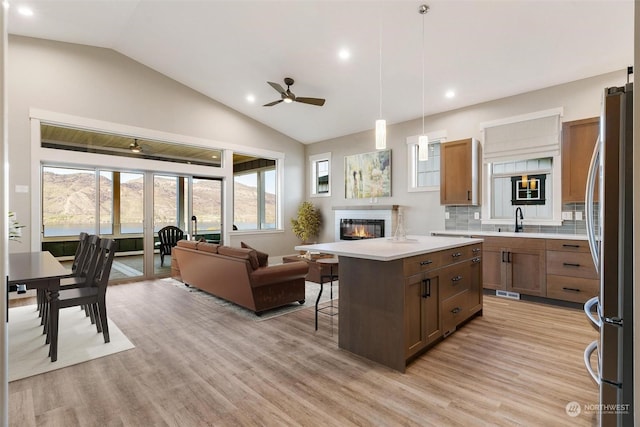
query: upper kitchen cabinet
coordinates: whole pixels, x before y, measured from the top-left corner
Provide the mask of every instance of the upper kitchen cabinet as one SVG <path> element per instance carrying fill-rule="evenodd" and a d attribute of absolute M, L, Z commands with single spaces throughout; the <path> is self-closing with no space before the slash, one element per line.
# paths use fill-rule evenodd
<path fill-rule="evenodd" d="M 588 172 L 593 151 L 599 134 L 599 117 L 591 118 L 567 122 L 563 123 L 562 132 L 562 203 L 585 202 L 585 192 Z"/>
<path fill-rule="evenodd" d="M 469 139 L 441 143 L 440 175 L 440 195 L 441 205 L 478 205 L 480 201 L 480 173 L 481 149 L 478 140 L 469 137 Z"/>

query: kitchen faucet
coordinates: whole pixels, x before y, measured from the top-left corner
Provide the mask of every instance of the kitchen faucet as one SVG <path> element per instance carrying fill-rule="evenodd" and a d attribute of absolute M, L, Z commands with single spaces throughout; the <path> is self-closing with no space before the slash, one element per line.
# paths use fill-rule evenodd
<path fill-rule="evenodd" d="M 523 232 L 523 226 L 522 222 L 523 218 L 523 215 L 521 207 L 517 207 L 516 211 L 515 212 L 515 232 Z M 518 216 L 519 216 L 520 222 L 519 224 L 518 220 Z"/>

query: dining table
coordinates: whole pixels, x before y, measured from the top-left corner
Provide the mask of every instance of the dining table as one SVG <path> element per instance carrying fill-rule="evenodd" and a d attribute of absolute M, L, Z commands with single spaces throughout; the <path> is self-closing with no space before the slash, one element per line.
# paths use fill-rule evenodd
<path fill-rule="evenodd" d="M 51 306 L 51 312 L 57 312 L 59 300 L 58 302 L 61 278 L 68 277 L 72 271 L 66 268 L 48 251 L 35 252 L 11 253 L 9 257 L 7 283 L 7 289 L 12 285 L 25 284 L 27 289 L 33 289 L 44 290 L 49 298 Z M 49 331 L 51 331 L 50 342 L 50 354 L 51 362 L 57 361 L 57 338 L 58 325 L 56 316 L 49 316 Z"/>

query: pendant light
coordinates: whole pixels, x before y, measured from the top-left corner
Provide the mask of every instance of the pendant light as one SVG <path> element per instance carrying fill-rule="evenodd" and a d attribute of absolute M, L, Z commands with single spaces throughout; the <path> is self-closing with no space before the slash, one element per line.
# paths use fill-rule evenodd
<path fill-rule="evenodd" d="M 382 119 L 382 18 L 381 20 L 382 13 L 380 13 L 379 20 L 379 118 L 375 123 L 375 141 L 376 149 L 380 150 L 386 148 L 386 120 Z"/>
<path fill-rule="evenodd" d="M 430 7 L 424 4 L 419 7 L 419 12 L 422 16 L 422 133 L 418 139 L 418 157 L 419 161 L 428 161 L 428 148 L 429 142 L 428 137 L 425 133 L 424 124 L 425 113 L 424 109 L 425 103 L 425 49 L 425 16 Z"/>

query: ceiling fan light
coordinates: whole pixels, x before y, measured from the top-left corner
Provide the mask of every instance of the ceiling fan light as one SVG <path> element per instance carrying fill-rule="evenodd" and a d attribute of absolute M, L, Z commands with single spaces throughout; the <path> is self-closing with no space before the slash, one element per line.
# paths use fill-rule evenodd
<path fill-rule="evenodd" d="M 419 161 L 426 161 L 429 159 L 428 152 L 428 148 L 429 140 L 427 135 L 420 135 L 418 141 L 418 157 Z"/>
<path fill-rule="evenodd" d="M 375 137 L 376 149 L 386 149 L 386 120 L 382 119 L 378 119 L 375 123 Z"/>
<path fill-rule="evenodd" d="M 288 97 L 284 97 L 286 98 L 283 98 L 283 101 L 286 103 L 292 103 L 293 101 L 294 100 Z"/>

